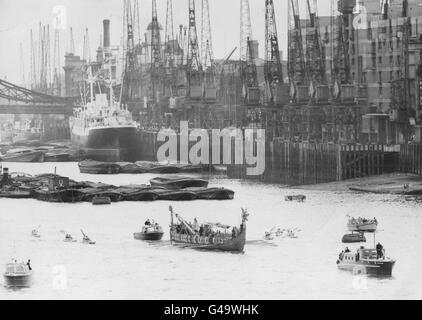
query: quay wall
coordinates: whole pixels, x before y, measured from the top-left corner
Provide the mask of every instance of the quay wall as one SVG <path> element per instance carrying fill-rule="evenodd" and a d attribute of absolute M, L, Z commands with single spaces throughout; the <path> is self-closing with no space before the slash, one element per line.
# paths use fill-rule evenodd
<path fill-rule="evenodd" d="M 422 175 L 422 144 L 405 144 L 400 146 L 400 156 L 399 167 L 400 171 L 404 173 L 408 173 Z"/>
<path fill-rule="evenodd" d="M 246 165 L 232 165 L 228 167 L 228 176 L 231 178 L 259 180 L 265 182 L 289 185 L 303 185 L 324 183 L 364 177 L 397 171 L 399 160 L 399 153 L 383 145 L 364 145 L 358 144 L 348 145 L 344 145 L 329 143 L 297 143 L 274 138 L 274 141 L 268 143 L 266 150 L 266 169 L 264 174 L 257 177 L 246 175 Z"/>
<path fill-rule="evenodd" d="M 329 143 L 314 143 L 285 141 L 279 137 L 266 143 L 265 154 L 265 171 L 262 175 L 256 176 L 247 175 L 247 164 L 235 165 L 227 165 L 227 174 L 229 178 L 238 179 L 258 180 L 263 182 L 292 185 L 316 184 L 383 174 L 398 171 L 399 164 L 404 167 L 405 163 L 402 156 L 403 152 L 385 145 L 369 144 L 352 144 L 348 145 Z M 165 142 L 157 142 L 157 132 L 139 131 L 140 154 L 138 159 L 148 161 L 156 161 L 158 148 Z M 234 140 L 232 141 L 231 156 L 233 163 L 235 158 Z M 189 142 L 189 151 L 192 146 L 197 142 Z M 221 144 L 221 158 L 225 152 Z M 180 146 L 180 140 L 178 136 L 178 151 Z M 180 160 L 180 153 L 175 160 Z M 212 151 L 210 146 L 210 160 Z M 220 162 L 223 163 L 223 157 Z"/>

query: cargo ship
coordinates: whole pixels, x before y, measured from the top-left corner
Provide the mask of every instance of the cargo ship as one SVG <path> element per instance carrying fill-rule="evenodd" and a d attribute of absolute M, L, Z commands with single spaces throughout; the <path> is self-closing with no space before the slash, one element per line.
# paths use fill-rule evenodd
<path fill-rule="evenodd" d="M 118 102 L 114 100 L 113 89 L 111 84 L 109 95 L 102 93 L 94 95 L 93 90 L 93 86 L 96 79 L 92 75 L 92 70 L 90 66 L 89 71 L 90 75 L 88 79 L 90 86 L 90 101 L 85 103 L 79 108 L 75 108 L 73 117 L 70 118 L 71 138 L 72 145 L 84 152 L 90 159 L 102 161 L 136 161 L 137 131 L 137 126 L 130 111 Z"/>

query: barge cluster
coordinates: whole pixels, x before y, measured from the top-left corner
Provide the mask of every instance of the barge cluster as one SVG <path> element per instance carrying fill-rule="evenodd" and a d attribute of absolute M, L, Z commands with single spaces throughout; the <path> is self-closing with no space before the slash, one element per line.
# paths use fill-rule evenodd
<path fill-rule="evenodd" d="M 0 178 L 0 198 L 13 198 L 17 199 L 30 198 L 48 202 L 74 203 L 79 202 L 91 202 L 94 204 L 103 204 L 98 200 L 107 199 L 104 204 L 123 201 L 154 201 L 158 200 L 181 201 L 204 200 L 230 200 L 234 198 L 234 191 L 228 189 L 216 187 L 208 188 L 208 180 L 186 177 L 163 177 L 152 179 L 150 185 L 130 185 L 118 186 L 100 183 L 96 183 L 87 181 L 78 182 L 56 174 L 44 174 L 33 176 L 26 174 L 13 174 L 9 175 L 8 169 L 5 168 Z"/>

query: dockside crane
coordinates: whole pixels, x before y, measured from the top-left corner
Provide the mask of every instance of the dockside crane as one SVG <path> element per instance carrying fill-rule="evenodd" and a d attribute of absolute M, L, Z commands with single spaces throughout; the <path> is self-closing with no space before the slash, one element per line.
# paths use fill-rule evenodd
<path fill-rule="evenodd" d="M 164 96 L 172 96 L 176 93 L 177 87 L 177 74 L 175 58 L 176 42 L 174 35 L 173 5 L 172 0 L 167 0 L 166 20 L 165 35 L 164 65 L 165 72 L 164 77 L 164 82 L 163 86 Z"/>
<path fill-rule="evenodd" d="M 350 38 L 352 30 L 350 30 L 350 20 L 352 16 L 355 4 L 353 1 L 347 0 L 340 0 L 338 3 L 338 9 L 340 13 L 337 20 L 335 46 L 333 61 L 333 74 L 334 90 L 333 94 L 335 98 L 339 96 L 341 85 L 351 84 L 351 69 L 349 57 Z"/>
<path fill-rule="evenodd" d="M 159 84 L 162 79 L 162 66 L 161 43 L 160 26 L 158 21 L 157 6 L 156 0 L 152 0 L 152 12 L 151 35 L 151 70 L 150 68 L 152 90 L 151 91 L 151 96 L 153 101 L 157 101 L 158 97 L 157 96 L 158 92 L 157 91 L 160 86 Z"/>
<path fill-rule="evenodd" d="M 313 83 L 314 86 L 318 84 L 326 84 L 327 80 L 326 76 L 325 59 L 325 52 L 321 37 L 320 30 L 320 26 L 318 13 L 317 0 L 306 0 L 307 10 L 307 17 L 308 15 L 306 30 L 307 28 L 306 63 L 307 77 L 308 81 Z"/>
<path fill-rule="evenodd" d="M 281 62 L 279 45 L 273 0 L 265 0 L 265 37 L 266 41 L 265 50 L 265 57 L 264 74 L 266 82 L 268 102 L 266 103 L 271 106 L 289 103 L 288 102 L 288 87 L 284 85 L 283 71 Z"/>
<path fill-rule="evenodd" d="M 198 39 L 196 23 L 196 17 L 195 0 L 189 0 L 189 25 L 188 40 L 187 60 L 186 71 L 188 87 L 187 94 L 189 98 L 194 99 L 202 99 L 203 95 L 202 82 L 202 66 L 200 61 L 200 57 Z"/>
<path fill-rule="evenodd" d="M 302 30 L 298 0 L 289 0 L 288 4 L 289 18 L 288 45 L 288 72 L 290 84 L 290 95 L 293 102 L 296 102 L 297 98 L 297 86 L 306 86 L 306 77 L 305 62 Z"/>
<path fill-rule="evenodd" d="M 217 100 L 216 77 L 216 70 L 214 62 L 213 47 L 211 25 L 209 6 L 209 0 L 202 0 L 202 4 L 201 35 L 201 61 L 203 69 L 204 75 L 204 96 L 205 100 Z"/>
<path fill-rule="evenodd" d="M 243 96 L 245 105 L 253 105 L 258 106 L 260 103 L 260 92 L 258 84 L 257 69 L 255 59 L 255 54 L 253 49 L 252 30 L 251 24 L 249 0 L 241 0 L 241 15 L 240 38 L 240 75 L 242 83 Z"/>

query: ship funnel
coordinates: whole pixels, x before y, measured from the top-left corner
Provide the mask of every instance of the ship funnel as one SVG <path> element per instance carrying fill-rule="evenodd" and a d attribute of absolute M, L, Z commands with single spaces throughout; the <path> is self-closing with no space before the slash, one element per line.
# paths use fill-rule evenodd
<path fill-rule="evenodd" d="M 103 47 L 105 48 L 109 48 L 110 46 L 110 20 L 106 19 L 107 20 L 103 20 Z"/>

